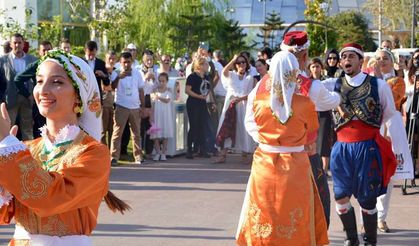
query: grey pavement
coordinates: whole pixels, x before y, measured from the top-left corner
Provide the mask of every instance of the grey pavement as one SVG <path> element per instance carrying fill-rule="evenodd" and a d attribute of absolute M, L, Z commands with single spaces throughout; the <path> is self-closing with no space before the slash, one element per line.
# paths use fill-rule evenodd
<path fill-rule="evenodd" d="M 103 203 L 100 209 L 99 223 L 92 237 L 94 245 L 144 245 L 151 246 L 158 245 L 181 246 L 196 245 L 212 246 L 234 245 L 234 237 L 247 181 L 249 175 L 250 165 L 240 163 L 241 157 L 232 155 L 228 159 L 228 164 L 211 164 L 209 159 L 196 158 L 192 160 L 188 160 L 182 157 L 171 158 L 166 162 L 155 163 L 150 161 L 145 165 L 123 165 L 112 168 L 111 181 L 111 190 L 132 206 L 133 210 L 123 215 L 111 213 Z M 393 233 L 385 234 L 379 232 L 379 245 L 404 245 L 415 246 L 419 245 L 419 188 L 407 190 L 416 194 L 402 196 L 399 188 L 395 188 L 391 202 L 391 207 L 387 222 Z M 334 204 L 332 204 L 332 215 L 329 233 L 330 245 L 342 245 L 344 235 L 340 221 L 334 212 Z M 4 246 L 13 235 L 13 226 L 1 226 L 0 231 L 0 244 Z"/>

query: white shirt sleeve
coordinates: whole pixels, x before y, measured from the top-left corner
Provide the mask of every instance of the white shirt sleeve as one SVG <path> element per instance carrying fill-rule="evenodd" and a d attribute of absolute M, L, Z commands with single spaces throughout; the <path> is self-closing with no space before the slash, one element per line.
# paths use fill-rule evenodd
<path fill-rule="evenodd" d="M 247 99 L 246 112 L 244 121 L 245 127 L 246 130 L 256 143 L 259 143 L 258 134 L 258 128 L 256 123 L 254 119 L 253 103 L 260 84 L 259 82 L 255 87 L 249 94 Z"/>
<path fill-rule="evenodd" d="M 24 144 L 20 141 L 14 136 L 12 135 L 10 135 L 6 137 L 1 141 L 0 142 L 0 156 L 7 156 L 11 154 L 16 153 L 20 151 L 26 150 L 26 145 Z"/>
<path fill-rule="evenodd" d="M 377 79 L 378 88 L 380 104 L 381 104 L 383 113 L 383 117 L 382 122 L 385 123 L 391 118 L 392 118 L 395 113 L 397 113 L 395 106 L 393 95 L 391 90 L 387 83 L 385 81 L 381 79 Z"/>
<path fill-rule="evenodd" d="M 336 92 L 332 91 L 332 92 L 325 88 L 325 86 L 318 80 L 313 80 L 310 88 L 309 95 L 310 99 L 312 100 L 315 105 L 316 111 L 326 111 L 331 110 L 339 106 L 340 102 L 340 95 Z"/>
<path fill-rule="evenodd" d="M 145 84 L 144 80 L 139 71 L 138 73 L 138 77 L 137 75 L 138 83 L 138 89 L 140 89 L 144 88 Z"/>
<path fill-rule="evenodd" d="M 118 75 L 119 74 L 115 71 L 112 71 L 111 76 L 110 75 L 111 82 L 115 81 L 115 80 Z"/>
<path fill-rule="evenodd" d="M 325 88 L 331 92 L 335 91 L 334 90 L 337 79 L 338 78 L 330 78 L 326 79 L 321 81 L 321 82 L 324 86 Z"/>

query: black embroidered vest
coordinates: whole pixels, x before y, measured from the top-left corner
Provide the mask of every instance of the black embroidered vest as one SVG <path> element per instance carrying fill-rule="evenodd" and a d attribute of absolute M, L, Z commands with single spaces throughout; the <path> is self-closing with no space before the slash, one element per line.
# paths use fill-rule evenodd
<path fill-rule="evenodd" d="M 355 117 L 367 124 L 375 127 L 380 128 L 382 117 L 382 111 L 379 98 L 378 85 L 377 78 L 368 75 L 364 81 L 360 86 L 356 87 L 351 86 L 347 81 L 345 77 L 342 77 L 337 80 L 334 90 L 341 94 L 341 102 L 340 107 L 342 112 L 334 109 L 333 113 L 335 124 L 335 130 L 337 130 L 344 125 L 351 121 Z M 340 114 L 344 111 L 344 117 Z"/>

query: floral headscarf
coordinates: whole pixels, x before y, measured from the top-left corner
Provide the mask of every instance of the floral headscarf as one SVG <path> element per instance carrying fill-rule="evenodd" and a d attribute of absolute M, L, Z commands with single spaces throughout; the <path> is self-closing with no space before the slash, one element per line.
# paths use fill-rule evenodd
<path fill-rule="evenodd" d="M 39 68 L 41 64 L 47 61 L 54 62 L 64 68 L 81 100 L 80 118 L 78 116 L 79 126 L 91 136 L 100 142 L 102 132 L 101 109 L 100 92 L 94 73 L 88 64 L 80 58 L 60 50 L 50 50 L 45 56 L 41 58 L 38 68 Z"/>
<path fill-rule="evenodd" d="M 272 83 L 271 88 L 271 109 L 275 117 L 284 125 L 292 115 L 292 111 L 291 107 L 292 103 L 292 98 L 298 83 L 298 76 L 300 73 L 299 64 L 296 58 L 293 54 L 288 51 L 280 51 L 274 55 L 271 61 L 270 69 L 269 71 Z"/>

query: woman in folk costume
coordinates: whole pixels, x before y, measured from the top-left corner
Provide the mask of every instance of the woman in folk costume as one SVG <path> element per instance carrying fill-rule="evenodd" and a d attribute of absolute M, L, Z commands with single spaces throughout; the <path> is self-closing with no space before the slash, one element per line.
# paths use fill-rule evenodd
<path fill-rule="evenodd" d="M 325 217 L 319 196 L 313 179 L 308 154 L 304 151 L 312 149 L 315 141 L 318 124 L 317 116 L 314 105 L 308 97 L 296 94 L 298 87 L 299 64 L 294 55 L 287 51 L 280 51 L 272 58 L 270 71 L 257 85 L 253 91 L 249 94 L 245 122 L 246 129 L 259 146 L 254 155 L 253 162 L 239 223 L 236 237 L 238 245 L 290 245 L 294 246 L 321 245 L 328 244 L 327 229 Z"/>
<path fill-rule="evenodd" d="M 226 160 L 227 148 L 234 148 L 242 152 L 243 161 L 246 162 L 248 153 L 254 153 L 255 145 L 252 139 L 246 131 L 244 124 L 244 120 L 246 109 L 248 94 L 252 91 L 254 83 L 253 77 L 249 74 L 249 63 L 246 57 L 242 55 L 235 55 L 233 59 L 223 68 L 222 81 L 223 85 L 227 91 L 227 93 L 224 105 L 220 119 L 216 139 L 216 145 L 220 150 L 220 156 L 216 159 L 214 163 L 224 163 Z"/>
<path fill-rule="evenodd" d="M 101 135 L 101 107 L 98 87 L 95 76 L 88 65 L 82 59 L 54 49 L 41 59 L 36 76 L 37 80 L 33 95 L 40 112 L 46 119 L 46 125 L 41 128 L 42 137 L 23 143 L 13 136 L 17 130 L 15 126 L 11 128 L 5 104 L 1 104 L 0 134 L 0 224 L 9 224 L 14 217 L 16 224 L 15 234 L 8 245 L 92 245 L 89 236 L 96 226 L 99 207 L 103 198 L 112 210 L 123 212 L 130 207 L 114 196 L 109 190 L 110 155 L 107 147 L 99 143 Z"/>
<path fill-rule="evenodd" d="M 396 173 L 387 185 L 387 192 L 377 198 L 377 203 L 376 207 L 378 211 L 377 216 L 378 220 L 377 225 L 378 230 L 388 233 L 390 230 L 386 223 L 386 219 L 390 204 L 390 200 L 393 188 L 394 179 L 408 179 L 409 176 L 403 177 L 409 173 L 413 173 L 413 163 L 411 157 L 406 135 L 401 130 L 397 135 L 393 137 L 392 141 L 398 143 L 392 146 L 394 154 L 399 158 L 398 167 Z M 377 61 L 378 69 L 375 69 L 375 76 L 382 78 L 390 87 L 392 92 L 395 106 L 398 113 L 395 113 L 395 117 L 399 118 L 398 123 L 398 130 L 404 129 L 401 118 L 402 116 L 402 101 L 405 95 L 406 87 L 404 80 L 396 75 L 394 67 L 395 61 L 393 53 L 388 48 L 378 48 L 375 54 L 375 58 Z M 388 127 L 394 127 L 396 121 L 392 120 L 385 128 L 384 123 L 381 127 L 381 132 L 385 137 L 389 137 Z M 403 159 L 399 157 L 403 155 Z"/>

